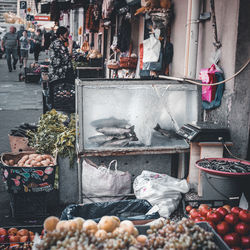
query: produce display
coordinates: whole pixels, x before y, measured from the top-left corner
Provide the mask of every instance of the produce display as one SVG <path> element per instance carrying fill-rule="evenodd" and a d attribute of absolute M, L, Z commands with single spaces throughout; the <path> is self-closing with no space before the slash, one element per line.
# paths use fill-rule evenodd
<path fill-rule="evenodd" d="M 249 173 L 250 171 L 250 164 L 245 164 L 239 161 L 233 161 L 217 160 L 213 160 L 203 159 L 205 160 L 201 160 L 198 162 L 198 166 L 209 169 L 217 171 L 232 173 Z"/>
<path fill-rule="evenodd" d="M 72 220 L 64 221 L 59 221 L 58 217 L 50 216 L 44 222 L 44 228 L 46 233 L 43 239 L 37 239 L 34 243 L 34 249 L 117 249 L 198 249 L 219 249 L 212 240 L 213 236 L 213 233 L 207 232 L 192 221 L 186 218 L 176 223 L 169 220 L 161 219 L 155 221 L 150 227 L 147 232 L 147 235 L 140 235 L 137 229 L 132 222 L 128 220 L 120 221 L 118 217 L 112 216 L 103 216 L 98 224 L 92 220 L 85 220 L 81 218 L 76 218 Z"/>
<path fill-rule="evenodd" d="M 23 156 L 20 160 L 16 161 L 15 159 L 5 160 L 4 162 L 7 166 L 26 167 L 33 167 L 50 166 L 54 166 L 55 164 L 55 162 L 53 158 L 49 155 L 45 154 L 43 155 L 33 153 L 35 154 L 28 154 Z"/>
<path fill-rule="evenodd" d="M 18 229 L 14 227 L 8 229 L 2 228 L 0 228 L 0 249 L 31 249 L 32 245 L 32 241 L 34 240 L 35 234 L 35 233 L 26 229 Z"/>
<path fill-rule="evenodd" d="M 237 249 L 246 248 L 250 248 L 250 210 L 244 210 L 238 207 L 232 207 L 232 209 L 229 205 L 225 205 L 216 209 L 217 208 L 212 208 L 205 204 L 201 204 L 198 209 L 194 208 L 190 205 L 186 206 L 186 210 L 189 215 L 190 220 L 191 218 L 195 222 L 206 221 L 212 226 L 228 245 L 229 247 Z"/>

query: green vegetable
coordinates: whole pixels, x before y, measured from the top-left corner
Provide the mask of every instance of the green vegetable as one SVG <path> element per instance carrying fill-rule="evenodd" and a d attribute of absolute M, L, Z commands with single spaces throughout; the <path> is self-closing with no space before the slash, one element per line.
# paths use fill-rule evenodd
<path fill-rule="evenodd" d="M 42 115 L 39 121 L 38 126 L 37 132 L 28 131 L 28 135 L 30 136 L 29 141 L 29 145 L 35 148 L 37 153 L 46 154 L 52 154 L 55 158 L 57 154 L 64 158 L 69 156 L 70 162 L 70 167 L 73 167 L 75 156 L 76 129 L 75 126 L 75 116 L 73 113 L 70 118 L 70 121 L 67 125 L 68 116 L 63 114 L 59 113 L 54 109 Z"/>

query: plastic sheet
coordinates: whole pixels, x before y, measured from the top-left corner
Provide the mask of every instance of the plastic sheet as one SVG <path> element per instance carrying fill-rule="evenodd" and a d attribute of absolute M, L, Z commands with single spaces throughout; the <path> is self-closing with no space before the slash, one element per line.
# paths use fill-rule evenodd
<path fill-rule="evenodd" d="M 156 219 L 160 217 L 159 213 L 157 212 L 151 214 L 147 214 L 152 207 L 152 206 L 148 201 L 135 199 L 133 200 L 127 200 L 111 202 L 104 202 L 81 205 L 74 204 L 67 207 L 63 211 L 60 220 L 68 220 L 72 219 L 76 217 L 81 217 L 85 219 L 92 219 L 96 221 L 99 221 L 101 217 L 106 215 L 109 216 L 117 216 L 121 220 L 145 220 Z"/>

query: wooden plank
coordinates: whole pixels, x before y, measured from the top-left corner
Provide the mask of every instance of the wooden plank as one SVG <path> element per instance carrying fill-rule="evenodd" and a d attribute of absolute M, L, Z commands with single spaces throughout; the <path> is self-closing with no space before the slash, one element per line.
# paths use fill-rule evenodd
<path fill-rule="evenodd" d="M 198 180 L 199 174 L 198 169 L 195 165 L 196 161 L 198 161 L 200 158 L 200 147 L 197 142 L 191 142 L 190 145 L 190 155 L 189 170 L 189 174 L 187 179 L 189 183 L 191 188 L 192 188 L 196 191 L 198 191 Z"/>

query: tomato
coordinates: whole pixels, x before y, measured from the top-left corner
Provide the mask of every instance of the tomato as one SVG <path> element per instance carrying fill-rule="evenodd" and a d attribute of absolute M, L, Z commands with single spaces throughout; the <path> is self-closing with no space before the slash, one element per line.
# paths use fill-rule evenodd
<path fill-rule="evenodd" d="M 10 235 L 9 238 L 9 242 L 13 242 L 11 243 L 15 242 L 16 242 L 16 243 L 20 241 L 20 237 L 15 235 Z"/>
<path fill-rule="evenodd" d="M 199 212 L 203 215 L 202 216 L 206 217 L 208 212 L 211 211 L 211 208 L 204 208 Z"/>
<path fill-rule="evenodd" d="M 243 221 L 243 222 L 250 223 L 250 210 L 241 210 L 239 213 L 239 219 Z"/>
<path fill-rule="evenodd" d="M 238 215 L 239 215 L 239 213 L 242 209 L 238 207 L 232 207 L 231 209 L 231 213 Z"/>
<path fill-rule="evenodd" d="M 227 245 L 228 243 L 229 247 L 238 246 L 240 243 L 240 238 L 238 234 L 234 232 L 232 233 L 226 234 L 223 238 L 223 239 L 226 243 Z"/>
<path fill-rule="evenodd" d="M 186 212 L 189 213 L 191 212 L 189 211 L 191 211 L 193 207 L 191 205 L 187 205 L 189 206 L 186 206 Z"/>
<path fill-rule="evenodd" d="M 198 209 L 201 213 L 203 210 L 204 209 L 210 209 L 210 207 L 206 204 L 201 204 L 198 208 Z"/>
<path fill-rule="evenodd" d="M 209 211 L 207 214 L 207 220 L 209 220 L 217 224 L 222 218 L 221 214 L 219 212 L 212 210 L 213 211 Z"/>
<path fill-rule="evenodd" d="M 194 219 L 197 217 L 201 217 L 201 214 L 197 209 L 193 208 L 190 212 L 191 218 Z"/>
<path fill-rule="evenodd" d="M 242 235 L 244 235 L 248 234 L 249 230 L 249 226 L 245 223 L 244 222 L 240 222 L 234 227 L 235 231 L 236 232 Z"/>
<path fill-rule="evenodd" d="M 216 210 L 222 215 L 223 219 L 228 213 L 227 209 L 223 207 L 220 207 Z"/>
<path fill-rule="evenodd" d="M 233 214 L 227 214 L 224 219 L 225 221 L 232 225 L 233 225 L 237 224 L 239 220 L 237 215 Z"/>
<path fill-rule="evenodd" d="M 241 246 L 245 248 L 250 248 L 250 235 L 246 236 L 241 236 Z"/>
<path fill-rule="evenodd" d="M 216 230 L 220 235 L 224 235 L 228 233 L 230 229 L 230 228 L 229 224 L 225 221 L 222 222 L 218 224 L 217 223 Z"/>

